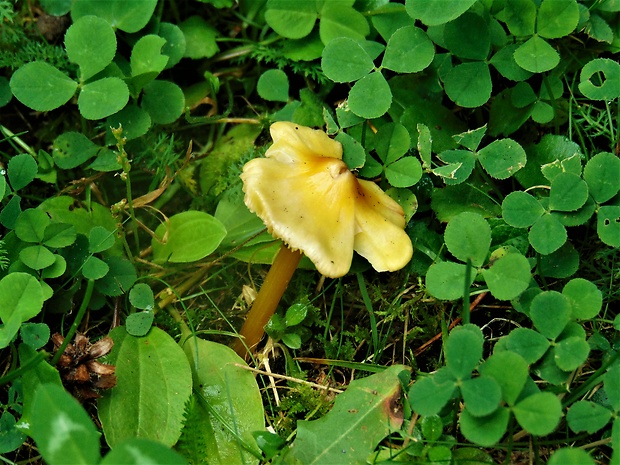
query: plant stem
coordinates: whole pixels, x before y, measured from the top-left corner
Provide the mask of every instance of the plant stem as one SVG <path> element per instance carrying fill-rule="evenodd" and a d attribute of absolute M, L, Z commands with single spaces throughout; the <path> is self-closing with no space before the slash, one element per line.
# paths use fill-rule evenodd
<path fill-rule="evenodd" d="M 50 363 L 54 367 L 62 355 L 67 346 L 73 338 L 77 330 L 77 328 L 81 322 L 88 306 L 90 302 L 94 287 L 94 280 L 89 278 L 83 300 L 75 319 L 64 339 Z"/>
<path fill-rule="evenodd" d="M 245 322 L 240 332 L 241 337 L 234 342 L 233 349 L 242 357 L 246 357 L 250 351 L 259 343 L 264 333 L 264 327 L 275 312 L 278 304 L 291 279 L 294 272 L 297 267 L 302 256 L 302 252 L 290 250 L 284 243 L 280 249 L 248 314 Z"/>
<path fill-rule="evenodd" d="M 472 264 L 470 259 L 468 258 L 466 263 L 465 276 L 465 280 L 463 300 L 463 304 L 462 323 L 465 325 L 470 323 L 470 285 L 472 268 Z"/>

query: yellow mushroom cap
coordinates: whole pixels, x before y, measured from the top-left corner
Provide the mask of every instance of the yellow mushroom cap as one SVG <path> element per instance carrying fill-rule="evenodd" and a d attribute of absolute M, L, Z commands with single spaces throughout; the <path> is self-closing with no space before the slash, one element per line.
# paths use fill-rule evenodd
<path fill-rule="evenodd" d="M 286 122 L 276 122 L 270 128 L 273 144 L 266 152 L 265 157 L 252 160 L 245 165 L 241 177 L 243 181 L 246 206 L 261 218 L 272 235 L 283 240 L 290 248 L 301 251 L 313 262 L 320 273 L 333 278 L 345 275 L 350 268 L 354 250 L 367 259 L 377 271 L 395 271 L 405 266 L 412 257 L 412 242 L 404 231 L 405 223 L 404 213 L 399 204 L 386 194 L 375 183 L 357 179 L 342 160 L 342 145 L 329 137 L 325 132 Z"/>

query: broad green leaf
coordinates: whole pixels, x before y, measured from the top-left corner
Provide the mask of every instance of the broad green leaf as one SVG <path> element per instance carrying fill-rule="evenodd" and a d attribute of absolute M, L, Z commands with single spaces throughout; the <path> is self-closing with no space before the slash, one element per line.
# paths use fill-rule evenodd
<path fill-rule="evenodd" d="M 567 278 L 573 275 L 577 270 L 579 266 L 579 254 L 573 245 L 569 242 L 568 242 L 554 252 L 548 255 L 544 255 L 540 257 L 540 262 L 537 271 L 543 276 L 555 278 Z"/>
<path fill-rule="evenodd" d="M 526 228 L 531 226 L 544 214 L 545 210 L 538 200 L 530 194 L 526 192 L 517 190 L 512 192 L 505 197 L 502 203 L 502 218 L 510 225 L 517 228 Z"/>
<path fill-rule="evenodd" d="M 469 259 L 474 267 L 482 266 L 486 260 L 491 242 L 491 229 L 487 221 L 480 214 L 468 212 L 464 212 L 452 218 L 446 227 L 444 235 L 446 246 L 452 255 L 465 263 Z"/>
<path fill-rule="evenodd" d="M 47 248 L 41 245 L 35 245 L 33 246 L 26 247 L 20 250 L 19 255 L 20 260 L 27 266 L 35 270 L 40 270 L 49 266 L 55 262 L 54 254 Z"/>
<path fill-rule="evenodd" d="M 287 102 L 289 99 L 289 83 L 287 75 L 282 70 L 276 69 L 271 69 L 263 73 L 260 77 L 257 83 L 257 91 L 260 97 L 269 101 L 274 101 Z"/>
<path fill-rule="evenodd" d="M 141 312 L 133 313 L 127 317 L 125 321 L 126 332 L 132 336 L 139 337 L 146 336 L 152 326 L 154 319 L 154 312 L 150 311 L 145 311 Z"/>
<path fill-rule="evenodd" d="M 506 351 L 496 352 L 487 359 L 479 368 L 480 373 L 485 376 L 493 378 L 499 384 L 502 394 L 502 399 L 510 406 L 514 405 L 522 391 L 529 376 L 529 369 L 528 364 L 522 356 L 515 352 L 507 350 Z"/>
<path fill-rule="evenodd" d="M 485 60 L 489 53 L 491 44 L 490 39 L 490 32 L 486 21 L 479 15 L 475 13 L 467 12 L 456 19 L 447 23 L 444 27 L 443 35 L 446 48 L 454 55 L 462 59 L 481 60 Z"/>
<path fill-rule="evenodd" d="M 62 16 L 66 14 L 70 11 L 71 5 L 71 0 L 43 0 L 39 3 L 43 8 L 49 15 L 56 16 Z"/>
<path fill-rule="evenodd" d="M 549 71 L 557 66 L 560 61 L 560 57 L 558 53 L 552 46 L 539 36 L 534 35 L 514 52 L 514 58 L 517 64 L 524 69 L 533 73 L 540 73 Z"/>
<path fill-rule="evenodd" d="M 406 223 L 410 220 L 418 208 L 419 204 L 417 197 L 410 189 L 390 187 L 385 192 L 393 199 L 397 201 L 404 211 Z"/>
<path fill-rule="evenodd" d="M 564 211 L 575 211 L 584 205 L 588 197 L 588 186 L 584 180 L 578 175 L 566 172 L 558 174 L 552 181 L 549 197 L 549 207 L 551 210 Z"/>
<path fill-rule="evenodd" d="M 161 22 L 159 25 L 158 35 L 166 40 L 166 42 L 161 50 L 162 54 L 168 57 L 168 60 L 165 69 L 169 69 L 176 65 L 184 56 L 187 44 L 182 30 L 175 24 L 165 22 Z"/>
<path fill-rule="evenodd" d="M 553 119 L 554 115 L 554 111 L 552 106 L 545 102 L 539 100 L 533 105 L 531 116 L 532 120 L 538 123 L 543 124 L 550 123 Z"/>
<path fill-rule="evenodd" d="M 143 90 L 142 104 L 142 108 L 148 112 L 153 122 L 159 124 L 170 124 L 177 120 L 183 113 L 185 106 L 185 101 L 183 92 L 179 86 L 172 82 L 161 80 L 155 80 L 146 85 Z"/>
<path fill-rule="evenodd" d="M 584 450 L 579 448 L 561 448 L 553 453 L 546 465 L 595 465 L 596 463 L 592 457 Z"/>
<path fill-rule="evenodd" d="M 466 284 L 465 279 L 466 265 L 458 263 L 448 262 L 438 262 L 430 266 L 427 273 L 425 282 L 427 291 L 433 296 L 442 300 L 455 300 L 463 297 Z M 471 273 L 471 280 L 469 286 L 473 283 L 475 277 L 475 273 Z"/>
<path fill-rule="evenodd" d="M 128 140 L 135 139 L 146 134 L 151 126 L 152 122 L 149 113 L 136 105 L 130 103 L 121 110 L 108 118 L 105 123 L 108 130 L 108 137 L 111 141 L 113 138 L 110 128 L 115 128 L 122 127 L 122 136 Z"/>
<path fill-rule="evenodd" d="M 460 145 L 472 151 L 476 151 L 482 139 L 486 135 L 487 126 L 485 125 L 477 129 L 469 130 L 452 136 L 455 141 Z"/>
<path fill-rule="evenodd" d="M 417 73 L 427 68 L 431 63 L 434 57 L 435 53 L 434 45 L 424 31 L 412 25 L 400 28 L 395 31 L 389 39 L 382 62 L 382 66 L 393 71 L 400 73 Z"/>
<path fill-rule="evenodd" d="M 538 97 L 529 83 L 525 82 L 519 82 L 513 87 L 511 95 L 511 100 L 513 105 L 518 108 L 524 108 L 535 103 L 538 99 Z"/>
<path fill-rule="evenodd" d="M 535 250 L 541 254 L 547 255 L 557 250 L 566 242 L 567 236 L 566 230 L 557 218 L 547 213 L 546 213 L 534 222 L 529 232 L 528 236 L 530 243 Z"/>
<path fill-rule="evenodd" d="M 576 28 L 579 21 L 579 8 L 576 0 L 543 0 L 539 8 L 537 18 L 537 33 L 542 37 L 550 39 L 563 37 L 570 34 Z"/>
<path fill-rule="evenodd" d="M 214 252 L 226 235 L 226 231 L 222 223 L 211 215 L 198 211 L 186 211 L 170 217 L 168 223 L 161 224 L 155 231 L 156 236 L 152 241 L 153 252 L 155 261 L 161 263 L 168 261 L 175 263 L 185 263 L 199 260 Z"/>
<path fill-rule="evenodd" d="M 3 75 L 0 79 L 0 107 L 3 107 L 11 101 L 12 97 L 9 80 L 5 77 Z"/>
<path fill-rule="evenodd" d="M 57 367 L 52 367 L 47 361 L 43 360 L 24 372 L 22 376 L 23 394 L 23 409 L 21 422 L 28 425 L 33 415 L 32 403 L 37 388 L 42 384 L 54 384 L 60 388 L 63 387 Z M 38 352 L 30 346 L 24 343 L 18 345 L 19 360 L 22 367 L 29 363 L 34 358 L 39 356 Z"/>
<path fill-rule="evenodd" d="M 43 323 L 23 323 L 20 329 L 20 336 L 24 343 L 26 344 L 34 350 L 37 350 L 46 345 L 50 337 L 50 329 L 48 325 Z"/>
<path fill-rule="evenodd" d="M 613 247 L 620 247 L 620 206 L 614 206 L 604 206 L 600 207 L 597 217 L 597 233 L 602 242 Z"/>
<path fill-rule="evenodd" d="M 360 168 L 364 166 L 367 158 L 367 154 L 364 148 L 355 138 L 344 132 L 341 132 L 336 135 L 335 139 L 343 145 L 343 160 L 351 170 Z"/>
<path fill-rule="evenodd" d="M 162 49 L 166 41 L 162 37 L 152 34 L 142 36 L 133 47 L 130 60 L 131 72 L 132 79 L 131 80 L 132 94 L 135 95 L 147 84 L 152 81 L 165 69 L 168 62 L 168 57 L 162 53 Z"/>
<path fill-rule="evenodd" d="M 347 101 L 345 101 L 338 105 L 336 109 L 336 115 L 340 128 L 344 129 L 358 124 L 364 120 L 364 119 L 356 115 L 351 111 Z"/>
<path fill-rule="evenodd" d="M 531 0 L 512 0 L 507 2 L 506 2 L 504 11 L 503 12 L 504 15 L 503 20 L 506 24 L 511 34 L 518 36 L 528 36 L 533 34 L 535 30 L 537 11 L 535 2 Z"/>
<path fill-rule="evenodd" d="M 617 194 L 620 190 L 620 182 L 617 181 L 620 179 L 620 159 L 616 156 L 609 152 L 603 152 L 597 154 L 588 161 L 583 171 L 583 178 L 587 184 L 589 193 L 597 203 L 601 204 L 609 200 Z"/>
<path fill-rule="evenodd" d="M 505 408 L 500 408 L 488 416 L 478 417 L 471 415 L 467 409 L 463 410 L 460 416 L 459 421 L 461 432 L 468 440 L 482 447 L 490 447 L 498 443 L 505 434 L 510 416 L 509 410 Z"/>
<path fill-rule="evenodd" d="M 224 345 L 190 336 L 183 344 L 183 349 L 191 367 L 194 385 L 199 393 L 199 403 L 205 410 L 203 431 L 191 433 L 201 435 L 203 440 L 208 444 L 206 462 L 236 465 L 257 463 L 256 459 L 245 450 L 244 446 L 256 451 L 256 446 L 251 432 L 264 430 L 264 412 L 259 388 L 253 374 L 241 367 L 246 364 L 233 350 Z"/>
<path fill-rule="evenodd" d="M 191 16 L 178 25 L 185 36 L 186 46 L 184 56 L 193 59 L 210 58 L 218 52 L 219 48 L 216 41 L 217 31 L 216 29 L 199 16 Z"/>
<path fill-rule="evenodd" d="M 123 80 L 117 77 L 107 77 L 84 85 L 78 97 L 78 107 L 81 114 L 85 119 L 96 120 L 105 118 L 121 110 L 127 103 L 129 99 L 129 91 L 127 85 Z"/>
<path fill-rule="evenodd" d="M 590 348 L 588 342 L 582 337 L 569 337 L 557 342 L 553 348 L 553 351 L 555 362 L 562 371 L 572 371 L 578 368 L 585 363 L 590 352 Z"/>
<path fill-rule="evenodd" d="M 609 368 L 609 369 L 604 376 L 604 387 L 608 397 L 611 406 L 614 411 L 620 411 L 620 365 L 616 364 Z"/>
<path fill-rule="evenodd" d="M 84 277 L 88 279 L 97 280 L 103 278 L 109 271 L 109 265 L 99 258 L 94 256 L 90 256 L 83 265 L 82 269 L 82 273 Z"/>
<path fill-rule="evenodd" d="M 132 76 L 136 76 L 153 73 L 158 74 L 166 67 L 168 61 L 168 57 L 162 54 L 162 48 L 165 43 L 165 38 L 150 34 L 141 37 L 133 46 L 130 61 Z"/>
<path fill-rule="evenodd" d="M 489 415 L 495 411 L 500 407 L 500 403 L 502 399 L 502 391 L 499 383 L 492 377 L 483 375 L 478 377 L 473 378 L 463 381 L 460 387 L 461 392 L 466 409 L 468 413 L 476 417 L 480 417 Z"/>
<path fill-rule="evenodd" d="M 569 227 L 583 225 L 591 218 L 595 211 L 597 206 L 591 196 L 588 196 L 588 198 L 583 206 L 572 212 L 565 212 L 555 211 L 551 212 L 551 215 L 557 218 L 564 226 Z"/>
<path fill-rule="evenodd" d="M 109 272 L 102 278 L 96 281 L 95 289 L 107 296 L 118 296 L 128 291 L 135 282 L 137 278 L 135 267 L 126 259 L 116 256 L 109 256 L 102 259 L 109 268 Z"/>
<path fill-rule="evenodd" d="M 570 371 L 564 371 L 559 368 L 555 360 L 555 352 L 553 346 L 536 365 L 534 372 L 537 376 L 549 383 L 557 386 L 568 383 L 571 373 Z"/>
<path fill-rule="evenodd" d="M 530 316 L 535 326 L 539 331 L 543 335 L 550 339 L 555 339 L 561 334 L 571 318 L 571 307 L 570 300 L 566 296 L 555 291 L 546 291 L 535 296 L 531 303 L 530 312 Z"/>
<path fill-rule="evenodd" d="M 89 236 L 89 253 L 97 253 L 102 252 L 109 249 L 114 245 L 115 241 L 115 233 L 110 231 L 105 228 L 101 226 L 96 226 L 91 229 Z"/>
<path fill-rule="evenodd" d="M 11 157 L 8 163 L 7 170 L 8 179 L 12 189 L 17 191 L 30 184 L 35 179 L 38 169 L 37 163 L 30 154 L 24 153 Z"/>
<path fill-rule="evenodd" d="M 442 367 L 436 374 L 427 376 L 417 380 L 410 388 L 408 398 L 412 409 L 417 413 L 423 416 L 435 415 L 439 413 L 452 397 L 456 388 L 456 383 L 454 379 L 450 377 L 448 368 Z"/>
<path fill-rule="evenodd" d="M 50 279 L 57 278 L 61 276 L 65 273 L 67 266 L 66 259 L 62 256 L 54 253 L 54 258 L 55 260 L 53 264 L 41 270 L 41 277 L 44 279 Z"/>
<path fill-rule="evenodd" d="M 84 408 L 68 393 L 61 387 L 54 384 L 41 384 L 36 390 L 32 404 L 32 410 L 38 414 L 32 416 L 30 433 L 37 444 L 38 449 L 46 463 L 53 465 L 64 465 L 68 463 L 79 465 L 91 465 L 100 461 L 100 439 L 98 431 Z"/>
<path fill-rule="evenodd" d="M 419 134 L 418 136 L 417 147 L 423 166 L 425 170 L 431 168 L 432 146 L 432 138 L 430 130 L 425 124 L 419 123 L 416 128 Z"/>
<path fill-rule="evenodd" d="M 286 312 L 285 317 L 285 323 L 287 327 L 295 326 L 301 323 L 306 317 L 309 309 L 309 305 L 305 303 L 296 303 L 289 307 Z"/>
<path fill-rule="evenodd" d="M 98 146 L 81 133 L 70 131 L 59 135 L 53 142 L 52 154 L 55 164 L 62 169 L 71 169 L 76 167 L 96 156 L 101 147 Z"/>
<path fill-rule="evenodd" d="M 51 223 L 50 219 L 43 211 L 35 209 L 27 209 L 20 214 L 15 223 L 15 233 L 20 240 L 31 243 L 38 243 L 43 241 L 46 227 Z"/>
<path fill-rule="evenodd" d="M 482 358 L 482 352 L 484 339 L 481 331 L 478 327 L 471 325 L 458 326 L 451 331 L 445 343 L 444 348 L 446 363 L 447 368 L 457 380 L 461 380 L 470 378 L 472 372 L 479 363 Z"/>
<path fill-rule="evenodd" d="M 318 12 L 316 8 L 316 2 L 313 0 L 304 0 L 296 2 L 292 2 L 285 0 L 269 0 L 267 3 L 267 9 L 265 12 L 265 20 L 269 26 L 281 36 L 292 39 L 297 39 L 305 37 L 311 32 L 318 16 Z"/>
<path fill-rule="evenodd" d="M 576 156 L 579 161 L 583 156 L 579 145 L 564 136 L 546 134 L 538 144 L 532 145 L 526 147 L 527 159 L 528 162 L 525 167 L 515 173 L 515 177 L 523 187 L 528 188 L 537 185 L 549 185 L 549 180 L 541 173 L 541 167 L 559 160 L 561 169 L 560 171 L 564 171 L 568 166 L 572 166 L 571 162 L 567 165 L 562 166 L 562 162 L 572 159 Z"/>
<path fill-rule="evenodd" d="M 510 43 L 495 53 L 491 59 L 490 62 L 502 76 L 513 81 L 523 81 L 531 77 L 532 73 L 521 68 L 516 62 L 514 58 L 514 53 L 519 46 L 518 44 Z"/>
<path fill-rule="evenodd" d="M 353 381 L 345 392 L 337 397 L 334 407 L 328 414 L 318 420 L 298 422 L 297 436 L 291 447 L 288 457 L 306 465 L 336 463 L 344 465 L 363 463 L 370 454 L 389 432 L 399 428 L 403 421 L 402 410 L 396 406 L 400 395 L 400 384 L 399 375 L 407 367 L 395 365 L 378 374 L 362 379 Z"/>
<path fill-rule="evenodd" d="M 5 204 L 0 212 L 0 224 L 9 229 L 13 229 L 17 218 L 21 213 L 21 197 L 18 195 L 13 195 L 9 201 Z"/>
<path fill-rule="evenodd" d="M 389 83 L 394 97 L 394 101 L 399 105 L 395 108 L 402 107 L 403 111 L 399 121 L 406 127 L 412 139 L 412 145 L 416 146 L 418 133 L 417 124 L 423 124 L 429 128 L 431 134 L 434 151 L 438 153 L 444 150 L 456 148 L 456 144 L 452 138 L 452 134 L 457 134 L 466 130 L 466 126 L 454 114 L 439 102 L 431 100 L 417 80 L 407 75 L 397 75 L 390 79 Z"/>
<path fill-rule="evenodd" d="M 348 100 L 351 111 L 357 115 L 369 119 L 378 118 L 386 113 L 390 108 L 392 101 L 392 94 L 389 86 L 383 75 L 379 72 L 373 72 L 357 81 L 350 91 Z"/>
<path fill-rule="evenodd" d="M 374 142 L 375 150 L 385 165 L 392 163 L 400 158 L 407 153 L 411 145 L 411 139 L 408 131 L 401 123 L 387 123 L 378 130 L 375 136 Z"/>
<path fill-rule="evenodd" d="M 113 448 L 127 439 L 137 437 L 155 440 L 171 447 L 179 438 L 183 424 L 184 407 L 191 393 L 192 388 L 191 371 L 185 355 L 174 339 L 161 329 L 153 327 L 146 337 L 137 338 L 129 335 L 123 327 L 116 327 L 110 334 L 114 341 L 114 347 L 106 362 L 116 365 L 117 385 L 106 393 L 98 402 L 98 411 L 107 443 Z"/>
<path fill-rule="evenodd" d="M 500 300 L 511 300 L 517 297 L 528 288 L 532 278 L 531 275 L 529 262 L 526 257 L 518 253 L 510 253 L 493 262 L 491 267 L 482 271 L 482 274 L 491 294 L 496 298 Z"/>
<path fill-rule="evenodd" d="M 341 37 L 333 40 L 327 44 L 322 54 L 321 66 L 326 76 L 335 82 L 349 82 L 358 80 L 367 75 L 375 67 L 372 59 L 358 41 L 345 37 Z"/>
<path fill-rule="evenodd" d="M 75 198 L 68 196 L 58 196 L 49 198 L 40 204 L 38 208 L 44 211 L 51 219 L 53 223 L 63 223 L 72 225 L 77 233 L 88 237 L 93 226 L 102 226 L 111 231 L 116 230 L 117 226 L 117 222 L 112 216 L 109 208 L 107 208 L 95 202 L 90 203 L 88 210 L 79 202 Z M 120 253 L 122 249 L 120 242 L 114 250 Z"/>
<path fill-rule="evenodd" d="M 385 167 L 385 174 L 386 178 L 391 185 L 398 188 L 405 188 L 410 187 L 417 183 L 421 178 L 423 173 L 421 165 L 417 158 L 410 156 L 406 156 Z"/>
<path fill-rule="evenodd" d="M 455 464 L 472 465 L 493 464 L 493 458 L 485 451 L 481 449 L 473 447 L 460 447 L 452 450 L 452 458 Z"/>
<path fill-rule="evenodd" d="M 421 418 L 420 422 L 420 426 L 422 433 L 424 437 L 427 441 L 432 442 L 439 440 L 443 433 L 443 422 L 438 415 L 429 415 Z"/>
<path fill-rule="evenodd" d="M 474 212 L 486 217 L 493 217 L 498 216 L 501 212 L 501 207 L 489 198 L 486 194 L 482 193 L 477 189 L 464 183 L 454 186 L 448 186 L 442 189 L 438 189 L 434 191 L 431 199 L 431 205 L 438 217 L 439 221 L 446 222 L 464 211 Z"/>
<path fill-rule="evenodd" d="M 71 16 L 74 21 L 86 15 L 94 15 L 104 19 L 113 27 L 128 33 L 137 32 L 146 26 L 154 11 L 158 0 L 145 0 L 129 2 L 125 0 L 109 0 L 105 2 L 98 0 L 81 0 L 78 2 L 73 2 L 71 9 Z"/>
<path fill-rule="evenodd" d="M 552 181 L 559 175 L 565 173 L 573 174 L 577 176 L 581 176 L 582 172 L 581 156 L 577 153 L 576 153 L 566 158 L 558 158 L 552 162 L 543 164 L 540 167 L 541 172 L 547 180 Z"/>
<path fill-rule="evenodd" d="M 6 347 L 11 341 L 19 329 L 22 322 L 26 321 L 35 316 L 41 311 L 43 304 L 43 292 L 39 283 L 35 277 L 29 274 L 20 272 L 14 272 L 7 275 L 0 280 L 0 318 L 4 325 L 0 330 L 0 348 Z"/>
<path fill-rule="evenodd" d="M 591 59 L 581 70 L 579 88 L 580 92 L 590 99 L 597 100 L 612 100 L 620 97 L 620 64 L 616 61 L 606 58 Z M 602 77 L 598 74 L 602 74 Z"/>
<path fill-rule="evenodd" d="M 363 40 L 370 32 L 370 28 L 366 16 L 355 9 L 353 7 L 342 2 L 324 2 L 320 14 L 320 23 L 319 32 L 321 40 L 326 45 L 336 38 L 344 37 L 348 37 L 359 40 Z"/>
<path fill-rule="evenodd" d="M 591 319 L 596 317 L 599 313 L 602 307 L 602 294 L 595 284 L 582 278 L 575 278 L 568 282 L 562 290 L 562 294 L 569 298 L 571 302 L 572 318 L 578 320 Z"/>
<path fill-rule="evenodd" d="M 491 77 L 488 65 L 484 62 L 478 61 L 460 64 L 450 69 L 444 79 L 444 89 L 449 98 L 458 105 L 468 108 L 474 108 L 484 105 L 489 99 L 491 95 L 492 87 Z"/>
<path fill-rule="evenodd" d="M 529 396 L 514 406 L 512 410 L 520 426 L 530 433 L 536 436 L 543 436 L 551 433 L 557 427 L 562 415 L 562 409 L 560 401 L 557 396 L 549 392 L 542 392 Z"/>
<path fill-rule="evenodd" d="M 152 289 L 147 284 L 143 283 L 136 283 L 131 289 L 129 296 L 129 300 L 131 304 L 135 307 L 139 309 L 145 309 L 149 310 L 153 309 L 154 305 L 154 297 Z"/>
<path fill-rule="evenodd" d="M 477 152 L 478 159 L 485 171 L 492 177 L 498 179 L 507 179 L 526 165 L 526 153 L 519 143 L 510 138 L 496 140 Z"/>
<path fill-rule="evenodd" d="M 405 4 L 407 13 L 413 18 L 419 20 L 428 26 L 441 25 L 457 18 L 470 8 L 477 0 L 444 0 L 440 2 L 423 0 L 406 0 Z"/>
<path fill-rule="evenodd" d="M 402 6 L 397 4 L 389 3 L 380 6 L 380 10 L 381 14 L 376 14 L 371 16 L 371 21 L 373 26 L 379 33 L 383 39 L 387 42 L 392 35 L 400 28 L 412 25 L 411 17 L 402 14 Z"/>
<path fill-rule="evenodd" d="M 17 450 L 26 441 L 27 437 L 22 430 L 21 427 L 16 427 L 17 422 L 14 416 L 8 411 L 4 411 L 0 417 L 0 453 L 5 454 Z"/>
<path fill-rule="evenodd" d="M 70 26 L 65 35 L 65 46 L 69 60 L 79 65 L 80 69 L 80 77 L 81 81 L 86 81 L 105 68 L 111 63 L 116 53 L 117 44 L 116 40 L 116 36 L 111 26 L 107 21 L 96 16 L 89 16 L 80 17 Z"/>
<path fill-rule="evenodd" d="M 433 169 L 433 173 L 442 177 L 444 181 L 447 185 L 454 185 L 462 183 L 468 179 L 475 167 L 476 159 L 475 154 L 467 150 L 446 150 L 438 154 L 438 158 L 445 163 L 447 163 L 447 165 Z"/>
<path fill-rule="evenodd" d="M 99 465 L 116 465 L 120 464 L 127 465 L 144 465 L 148 464 L 169 465 L 186 465 L 187 461 L 181 454 L 157 441 L 140 438 L 132 438 L 117 445 L 105 455 Z"/>
<path fill-rule="evenodd" d="M 523 357 L 528 364 L 533 364 L 543 356 L 550 346 L 550 344 L 546 337 L 534 330 L 527 328 L 516 328 L 509 333 L 505 338 L 505 349 L 514 352 Z"/>
<path fill-rule="evenodd" d="M 78 84 L 56 68 L 48 63 L 40 61 L 33 61 L 22 66 L 13 73 L 10 82 L 10 86 L 14 96 L 22 103 L 32 109 L 38 111 L 51 111 L 61 106 L 70 100 L 75 93 Z"/>

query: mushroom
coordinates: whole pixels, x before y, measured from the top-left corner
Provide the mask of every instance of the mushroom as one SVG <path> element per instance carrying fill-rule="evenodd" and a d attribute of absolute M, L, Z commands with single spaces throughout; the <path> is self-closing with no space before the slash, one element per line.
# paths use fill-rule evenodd
<path fill-rule="evenodd" d="M 342 159 L 342 145 L 328 136 L 325 132 L 287 122 L 275 122 L 270 129 L 273 143 L 262 158 L 253 159 L 244 166 L 242 176 L 245 205 L 263 220 L 269 232 L 283 243 L 249 312 L 240 333 L 247 347 L 251 349 L 258 344 L 263 335 L 265 325 L 273 314 L 302 256 L 302 252 L 313 262 L 317 270 L 326 277 L 336 278 L 343 276 L 350 270 L 354 250 L 365 257 L 376 271 L 395 271 L 401 269 L 410 261 L 413 252 L 411 240 L 404 230 L 406 223 L 402 207 L 373 182 L 356 178 Z M 239 355 L 245 355 L 246 349 L 240 338 L 233 345 Z"/>

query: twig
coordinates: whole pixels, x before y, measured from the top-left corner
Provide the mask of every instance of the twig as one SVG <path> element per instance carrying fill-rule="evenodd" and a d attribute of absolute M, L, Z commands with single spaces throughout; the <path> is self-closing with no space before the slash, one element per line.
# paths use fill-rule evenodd
<path fill-rule="evenodd" d="M 311 382 L 288 376 L 265 371 L 250 367 L 246 365 L 236 363 L 235 366 L 242 368 L 246 370 L 254 372 L 254 373 L 285 380 L 307 385 L 320 389 L 327 390 L 331 392 L 337 393 L 341 393 L 344 391 L 337 389 Z"/>
<path fill-rule="evenodd" d="M 424 352 L 430 345 L 441 338 L 442 334 L 443 333 L 439 333 L 425 343 L 414 351 L 414 356 L 417 356 Z M 475 310 L 478 305 L 482 299 L 486 296 L 487 292 L 482 292 L 484 293 L 479 294 L 470 305 L 470 312 Z M 462 321 L 462 317 L 458 317 L 451 323 L 448 330 L 454 329 L 453 328 Z"/>

